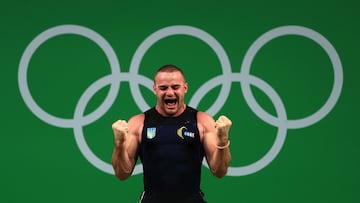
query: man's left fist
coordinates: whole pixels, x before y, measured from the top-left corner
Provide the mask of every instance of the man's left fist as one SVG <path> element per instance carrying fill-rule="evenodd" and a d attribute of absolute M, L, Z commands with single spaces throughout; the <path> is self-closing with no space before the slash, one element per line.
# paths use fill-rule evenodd
<path fill-rule="evenodd" d="M 228 118 L 226 116 L 222 115 L 223 116 L 220 116 L 216 122 L 215 129 L 216 127 L 217 135 L 218 137 L 220 142 L 225 143 L 228 141 L 228 133 L 232 124 L 232 121 Z"/>

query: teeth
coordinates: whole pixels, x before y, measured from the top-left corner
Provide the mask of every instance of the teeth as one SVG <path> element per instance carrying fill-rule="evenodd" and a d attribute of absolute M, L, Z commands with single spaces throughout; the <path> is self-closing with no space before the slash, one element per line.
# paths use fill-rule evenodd
<path fill-rule="evenodd" d="M 166 99 L 165 102 L 167 104 L 174 104 L 178 101 L 175 99 Z"/>

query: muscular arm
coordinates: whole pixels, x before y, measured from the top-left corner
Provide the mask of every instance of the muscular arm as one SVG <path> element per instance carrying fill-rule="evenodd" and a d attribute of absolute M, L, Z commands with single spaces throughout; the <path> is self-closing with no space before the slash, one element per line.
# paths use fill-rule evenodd
<path fill-rule="evenodd" d="M 114 123 L 112 127 L 114 134 L 114 147 L 112 157 L 112 165 L 114 169 L 115 174 L 120 180 L 124 180 L 131 176 L 137 160 L 137 155 L 140 142 L 141 133 L 143 121 L 143 113 L 130 119 L 128 123 L 123 120 L 119 120 Z"/>
<path fill-rule="evenodd" d="M 228 133 L 231 125 L 231 121 L 226 118 L 220 117 L 216 123 L 212 117 L 202 112 L 198 112 L 198 120 L 199 128 L 204 148 L 207 161 L 211 171 L 215 176 L 220 178 L 226 175 L 227 171 L 229 165 L 231 160 L 231 156 L 229 146 L 219 150 L 219 147 L 227 145 L 229 141 L 228 138 Z"/>

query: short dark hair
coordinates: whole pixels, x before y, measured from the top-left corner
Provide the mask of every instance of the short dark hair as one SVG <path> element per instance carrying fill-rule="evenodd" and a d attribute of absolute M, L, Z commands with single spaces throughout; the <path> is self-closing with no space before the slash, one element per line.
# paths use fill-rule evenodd
<path fill-rule="evenodd" d="M 162 72 L 175 72 L 177 71 L 181 73 L 184 78 L 185 81 L 185 77 L 184 73 L 182 69 L 172 64 L 167 64 L 162 66 L 156 71 L 156 72 L 154 77 L 155 79 L 155 75 L 156 77 L 157 73 Z"/>

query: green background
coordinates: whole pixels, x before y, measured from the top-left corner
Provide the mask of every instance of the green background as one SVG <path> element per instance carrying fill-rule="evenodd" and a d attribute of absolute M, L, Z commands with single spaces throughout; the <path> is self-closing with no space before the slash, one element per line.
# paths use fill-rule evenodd
<path fill-rule="evenodd" d="M 213 177 L 207 168 L 203 167 L 202 187 L 209 202 L 360 202 L 359 191 L 360 171 L 359 104 L 359 64 L 360 8 L 356 0 L 330 1 L 114 1 L 107 0 L 99 1 L 24 1 L 13 0 L 0 2 L 0 72 L 1 102 L 0 171 L 1 177 L 0 202 L 136 202 L 142 189 L 142 175 L 135 175 L 123 182 L 95 167 L 86 160 L 75 143 L 74 134 L 72 128 L 60 128 L 44 122 L 34 115 L 26 105 L 20 94 L 18 83 L 18 70 L 21 57 L 28 44 L 40 33 L 54 26 L 72 24 L 84 26 L 95 31 L 105 38 L 116 52 L 122 72 L 129 72 L 130 63 L 135 51 L 144 39 L 159 29 L 174 25 L 188 25 L 204 30 L 220 42 L 229 57 L 233 73 L 239 73 L 244 55 L 254 41 L 267 31 L 284 25 L 299 25 L 315 30 L 329 40 L 339 54 L 343 67 L 344 78 L 341 95 L 335 106 L 325 118 L 308 127 L 288 130 L 285 144 L 275 159 L 267 166 L 261 170 L 245 176 L 227 176 L 221 179 Z M 333 70 L 327 54 L 314 41 L 298 36 L 284 36 L 271 41 L 258 52 L 251 67 L 251 73 L 268 83 L 282 99 L 289 119 L 299 119 L 309 116 L 322 106 L 330 94 L 333 82 Z M 49 40 L 37 49 L 29 64 L 28 77 L 30 91 L 38 105 L 51 114 L 63 118 L 72 118 L 79 96 L 96 80 L 110 73 L 109 63 L 99 47 L 84 37 L 73 35 L 62 35 Z M 140 64 L 139 74 L 152 78 L 153 72 L 163 64 L 172 63 L 184 68 L 190 88 L 186 99 L 187 103 L 199 87 L 211 78 L 221 74 L 221 66 L 213 51 L 204 43 L 193 37 L 178 35 L 162 39 L 149 49 Z M 273 143 L 276 136 L 277 128 L 266 123 L 256 116 L 245 101 L 238 82 L 233 82 L 230 94 L 221 110 L 214 117 L 224 114 L 230 117 L 234 124 L 231 130 L 232 167 L 244 166 L 255 162 L 265 155 Z M 111 125 L 117 118 L 127 119 L 132 115 L 141 112 L 131 94 L 128 82 L 122 82 L 116 101 L 104 116 L 83 128 L 87 143 L 91 149 L 99 158 L 110 163 L 113 141 Z M 269 98 L 260 90 L 253 87 L 253 91 L 258 103 L 267 111 L 276 117 L 276 112 Z M 217 98 L 220 88 L 216 87 L 203 98 L 198 108 L 205 112 Z M 86 112 L 91 113 L 104 99 L 109 89 L 107 87 L 99 91 L 87 106 Z M 148 104 L 153 105 L 156 99 L 148 89 L 142 87 L 142 92 Z"/>

